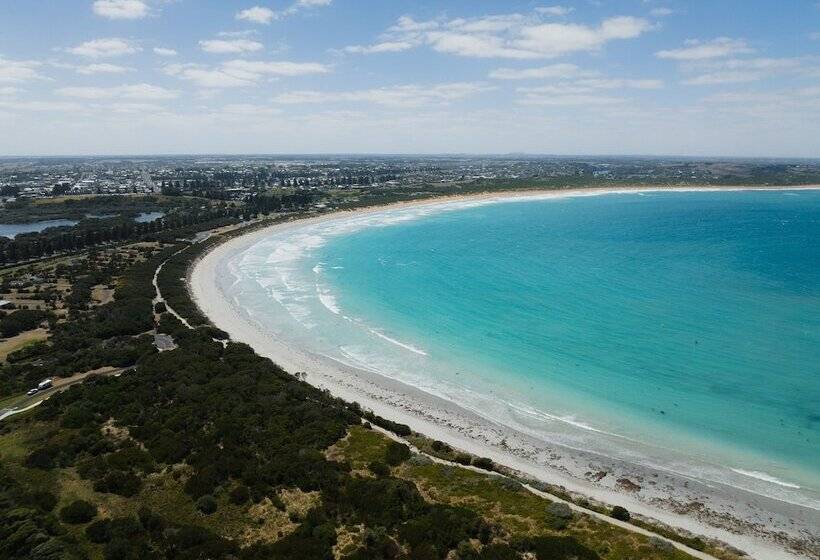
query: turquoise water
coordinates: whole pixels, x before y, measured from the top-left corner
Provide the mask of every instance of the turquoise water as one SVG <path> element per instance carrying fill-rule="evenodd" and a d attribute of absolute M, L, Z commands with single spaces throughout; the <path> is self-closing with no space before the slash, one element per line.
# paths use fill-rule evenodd
<path fill-rule="evenodd" d="M 402 380 L 501 422 L 545 439 L 744 488 L 799 503 L 817 506 L 820 486 L 820 191 L 747 191 L 627 194 L 454 206 L 447 209 L 393 210 L 365 218 L 294 230 L 257 244 L 231 263 L 236 301 L 266 327 L 324 354 Z M 287 322 L 269 310 L 271 300 L 287 309 Z"/>

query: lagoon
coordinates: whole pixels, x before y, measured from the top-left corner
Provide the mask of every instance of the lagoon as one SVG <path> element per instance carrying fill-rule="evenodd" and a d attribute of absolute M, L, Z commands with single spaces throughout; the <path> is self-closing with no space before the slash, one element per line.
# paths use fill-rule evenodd
<path fill-rule="evenodd" d="M 78 221 L 59 219 L 57 220 L 51 220 L 14 224 L 0 224 L 0 236 L 9 238 L 13 238 L 20 234 L 25 233 L 40 232 L 50 227 L 72 226 L 77 225 Z"/>

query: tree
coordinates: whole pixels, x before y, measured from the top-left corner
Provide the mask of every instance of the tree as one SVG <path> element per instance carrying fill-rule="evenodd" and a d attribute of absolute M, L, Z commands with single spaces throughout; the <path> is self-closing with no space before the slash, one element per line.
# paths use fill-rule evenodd
<path fill-rule="evenodd" d="M 60 517 L 62 521 L 71 524 L 83 524 L 92 520 L 97 514 L 97 507 L 89 502 L 82 500 L 75 500 L 62 508 L 60 511 Z"/>

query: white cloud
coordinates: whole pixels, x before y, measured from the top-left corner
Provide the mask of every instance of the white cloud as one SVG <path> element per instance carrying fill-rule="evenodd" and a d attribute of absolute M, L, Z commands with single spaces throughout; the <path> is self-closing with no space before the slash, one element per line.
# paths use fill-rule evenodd
<path fill-rule="evenodd" d="M 559 63 L 540 67 L 519 69 L 505 68 L 499 68 L 490 72 L 489 77 L 494 79 L 509 80 L 565 78 L 577 77 L 584 72 L 576 65 L 567 63 Z"/>
<path fill-rule="evenodd" d="M 133 69 L 117 65 L 106 63 L 96 63 L 83 66 L 77 66 L 76 71 L 81 74 L 85 75 L 104 74 L 119 74 L 131 71 L 133 71 Z"/>
<path fill-rule="evenodd" d="M 263 44 L 257 41 L 245 39 L 234 39 L 230 40 L 218 39 L 208 40 L 199 41 L 200 48 L 205 52 L 221 54 L 233 54 L 258 51 L 264 48 Z"/>
<path fill-rule="evenodd" d="M 814 71 L 812 67 L 807 67 L 802 59 L 794 58 L 762 58 L 754 58 L 698 61 L 686 63 L 681 67 L 684 71 L 693 76 L 686 79 L 681 83 L 688 85 L 715 85 L 752 82 L 761 80 L 785 73 L 810 75 Z"/>
<path fill-rule="evenodd" d="M 249 21 L 260 24 L 268 24 L 275 19 L 279 19 L 280 16 L 275 12 L 269 8 L 258 6 L 254 6 L 254 7 L 242 10 L 235 15 L 236 19 Z"/>
<path fill-rule="evenodd" d="M 37 71 L 37 68 L 42 65 L 39 62 L 27 60 L 11 60 L 0 56 L 0 83 L 19 83 L 42 78 Z"/>
<path fill-rule="evenodd" d="M 686 41 L 686 46 L 678 49 L 662 50 L 656 53 L 657 58 L 686 61 L 712 59 L 753 52 L 744 40 L 725 37 L 720 37 L 707 42 L 691 39 Z"/>
<path fill-rule="evenodd" d="M 0 87 L 0 95 L 5 96 L 9 96 L 14 95 L 20 92 L 20 88 L 15 87 L 11 86 L 2 86 L 4 87 Z"/>
<path fill-rule="evenodd" d="M 675 12 L 671 9 L 663 7 L 658 7 L 660 8 L 655 8 L 650 11 L 650 14 L 655 17 L 665 17 L 673 14 Z"/>
<path fill-rule="evenodd" d="M 414 85 L 406 85 L 341 92 L 299 91 L 294 91 L 281 94 L 273 98 L 273 103 L 284 104 L 320 104 L 344 102 L 360 102 L 392 107 L 406 108 L 423 106 L 435 103 L 447 103 L 465 98 L 472 95 L 492 90 L 494 88 L 485 84 L 469 82 L 458 82 L 432 86 Z"/>
<path fill-rule="evenodd" d="M 219 67 L 212 67 L 196 64 L 173 64 L 165 67 L 166 74 L 193 82 L 201 87 L 213 89 L 254 86 L 266 78 L 296 76 L 327 73 L 331 70 L 328 66 L 318 63 L 301 63 L 286 61 L 250 61 L 237 59 L 224 62 Z"/>
<path fill-rule="evenodd" d="M 633 89 L 648 90 L 661 89 L 664 85 L 662 80 L 654 79 L 635 79 L 613 78 L 594 78 L 578 80 L 574 83 L 581 87 L 587 87 L 593 89 Z"/>
<path fill-rule="evenodd" d="M 597 50 L 608 41 L 619 39 L 628 39 L 637 37 L 644 32 L 650 29 L 650 23 L 643 19 L 627 16 L 621 16 L 606 19 L 596 28 L 571 24 L 556 24 L 552 23 L 529 27 L 522 30 L 521 37 L 516 43 L 520 47 L 550 57 L 578 51 L 592 51 Z"/>
<path fill-rule="evenodd" d="M 264 75 L 281 76 L 297 76 L 326 73 L 330 70 L 326 65 L 318 63 L 301 63 L 286 61 L 250 61 L 237 59 L 229 61 L 223 64 L 223 68 L 227 69 L 230 72 L 252 76 L 256 75 L 260 76 Z"/>
<path fill-rule="evenodd" d="M 539 7 L 534 10 L 538 13 L 550 16 L 565 16 L 572 12 L 574 8 L 558 5 L 554 5 L 556 6 Z"/>
<path fill-rule="evenodd" d="M 240 11 L 235 15 L 236 19 L 248 21 L 254 23 L 266 25 L 271 23 L 272 21 L 281 19 L 285 17 L 293 15 L 302 10 L 329 6 L 333 0 L 298 0 L 286 8 L 278 12 L 263 6 L 254 6 Z"/>
<path fill-rule="evenodd" d="M 110 58 L 139 52 L 142 49 L 127 40 L 119 38 L 102 38 L 85 42 L 75 47 L 66 50 L 73 54 L 90 58 Z"/>
<path fill-rule="evenodd" d="M 297 0 L 295 6 L 302 8 L 306 8 L 321 7 L 329 6 L 332 2 L 332 0 Z"/>
<path fill-rule="evenodd" d="M 623 90 L 628 89 L 649 90 L 663 88 L 663 82 L 655 79 L 631 79 L 596 77 L 564 81 L 552 84 L 530 87 L 520 87 L 515 90 L 519 95 L 517 102 L 523 105 L 562 106 L 585 105 L 608 105 L 626 102 L 625 98 L 602 94 L 601 90 Z"/>
<path fill-rule="evenodd" d="M 110 87 L 65 87 L 54 90 L 57 94 L 70 97 L 92 100 L 117 99 L 136 100 L 166 100 L 178 98 L 181 92 L 149 84 L 141 83 L 142 84 L 125 85 Z"/>
<path fill-rule="evenodd" d="M 731 71 L 729 72 L 716 72 L 704 74 L 691 78 L 682 81 L 683 84 L 690 85 L 715 85 L 739 83 L 753 82 L 761 79 L 761 74 L 757 72 Z"/>
<path fill-rule="evenodd" d="M 222 107 L 220 112 L 226 115 L 238 117 L 246 117 L 257 118 L 261 115 L 277 115 L 283 113 L 280 108 L 263 105 L 242 103 L 238 103 L 234 104 L 229 104 Z"/>
<path fill-rule="evenodd" d="M 149 13 L 149 9 L 147 4 L 141 0 L 96 0 L 93 4 L 93 11 L 96 15 L 112 19 L 127 19 L 131 20 L 145 18 Z"/>
<path fill-rule="evenodd" d="M 557 93 L 548 95 L 529 94 L 519 99 L 518 103 L 522 105 L 539 106 L 581 106 L 610 105 L 624 103 L 625 99 L 609 96 L 584 94 L 566 93 Z"/>
<path fill-rule="evenodd" d="M 412 49 L 415 45 L 413 43 L 406 41 L 387 41 L 367 46 L 356 45 L 344 47 L 343 51 L 348 53 L 357 54 L 369 54 L 391 52 L 400 52 Z"/>
<path fill-rule="evenodd" d="M 256 85 L 257 80 L 235 75 L 221 68 L 211 68 L 195 64 L 175 64 L 164 67 L 165 72 L 169 75 L 177 77 L 192 82 L 201 87 L 212 89 L 216 89 L 238 87 L 247 87 Z"/>
<path fill-rule="evenodd" d="M 166 110 L 163 106 L 151 103 L 114 102 L 105 106 L 105 110 L 122 114 L 138 114 L 143 116 L 151 114 L 157 115 L 156 114 L 162 113 Z"/>
<path fill-rule="evenodd" d="M 169 48 L 160 47 L 156 47 L 152 49 L 156 55 L 164 57 L 170 57 L 177 56 L 177 51 L 173 49 Z"/>
<path fill-rule="evenodd" d="M 13 101 L 0 101 L 0 108 L 4 108 L 12 110 L 17 110 L 39 112 L 60 112 L 65 113 L 69 112 L 74 113 L 78 112 L 84 109 L 82 105 L 72 102 L 48 101 L 35 101 L 15 100 Z"/>
<path fill-rule="evenodd" d="M 406 50 L 415 46 L 427 45 L 439 52 L 468 57 L 487 58 L 531 59 L 552 58 L 577 52 L 597 51 L 610 41 L 635 38 L 652 28 L 651 24 L 645 19 L 628 16 L 618 16 L 605 19 L 595 26 L 565 23 L 544 22 L 537 15 L 507 14 L 473 18 L 441 19 L 419 22 L 408 16 L 403 16 L 382 35 L 379 42 L 367 47 L 358 46 L 346 47 L 345 52 L 360 53 L 379 52 L 380 45 L 389 45 Z"/>

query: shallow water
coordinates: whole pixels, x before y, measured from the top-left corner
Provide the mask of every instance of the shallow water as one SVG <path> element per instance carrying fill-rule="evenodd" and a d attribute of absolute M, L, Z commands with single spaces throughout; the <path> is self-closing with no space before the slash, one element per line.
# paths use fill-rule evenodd
<path fill-rule="evenodd" d="M 742 192 L 639 193 L 397 209 L 297 228 L 268 237 L 228 261 L 222 288 L 264 328 L 307 348 L 355 366 L 382 373 L 451 400 L 486 417 L 544 439 L 707 480 L 717 481 L 810 507 L 820 507 L 820 263 L 820 191 Z"/>
<path fill-rule="evenodd" d="M 166 213 L 157 211 L 158 212 L 145 212 L 141 213 L 134 218 L 135 221 L 140 223 L 151 222 L 155 220 L 163 217 Z"/>
<path fill-rule="evenodd" d="M 13 238 L 20 234 L 25 233 L 40 232 L 50 227 L 71 226 L 76 225 L 78 221 L 57 219 L 59 220 L 50 220 L 34 222 L 14 224 L 0 224 L 0 236 L 9 238 Z"/>

